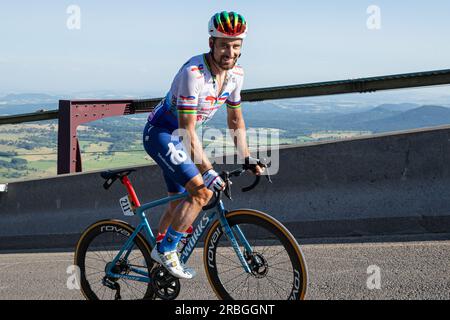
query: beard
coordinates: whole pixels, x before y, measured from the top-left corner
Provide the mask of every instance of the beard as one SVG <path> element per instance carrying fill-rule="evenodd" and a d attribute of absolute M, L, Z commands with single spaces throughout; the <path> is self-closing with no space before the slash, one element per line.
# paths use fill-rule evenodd
<path fill-rule="evenodd" d="M 221 69 L 225 70 L 229 70 L 233 69 L 237 62 L 238 58 L 239 57 L 231 58 L 230 61 L 226 62 L 225 61 L 227 57 L 223 56 L 221 56 L 216 62 Z"/>

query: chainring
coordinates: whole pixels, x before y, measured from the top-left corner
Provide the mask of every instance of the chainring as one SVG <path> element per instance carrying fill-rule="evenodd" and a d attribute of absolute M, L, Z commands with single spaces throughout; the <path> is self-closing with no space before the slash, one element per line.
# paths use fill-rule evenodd
<path fill-rule="evenodd" d="M 173 300 L 177 298 L 180 292 L 181 286 L 179 279 L 171 275 L 163 266 L 157 265 L 151 272 L 151 285 L 153 286 L 154 292 L 160 299 L 165 300 Z"/>

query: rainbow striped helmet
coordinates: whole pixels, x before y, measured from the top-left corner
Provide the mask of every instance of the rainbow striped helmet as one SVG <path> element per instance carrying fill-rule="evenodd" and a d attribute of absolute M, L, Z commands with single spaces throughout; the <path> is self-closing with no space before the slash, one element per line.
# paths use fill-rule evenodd
<path fill-rule="evenodd" d="M 210 36 L 220 38 L 228 38 L 243 39 L 246 37 L 248 29 L 246 21 L 243 16 L 239 14 L 234 12 L 230 12 L 222 11 L 223 12 L 216 13 L 210 20 L 208 29 Z"/>

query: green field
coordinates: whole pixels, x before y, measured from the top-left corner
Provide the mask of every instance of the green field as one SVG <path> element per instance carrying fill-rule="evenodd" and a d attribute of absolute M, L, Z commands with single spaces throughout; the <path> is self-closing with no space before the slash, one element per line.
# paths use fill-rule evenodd
<path fill-rule="evenodd" d="M 57 149 L 56 126 L 47 124 L 28 124 L 19 126 L 6 125 L 0 127 L 0 183 L 20 180 L 55 176 L 57 169 Z M 89 171 L 149 164 L 154 164 L 153 160 L 147 155 L 142 146 L 141 133 L 136 131 L 135 124 L 123 125 L 109 124 L 102 128 L 83 127 L 78 133 L 82 162 L 83 171 Z M 281 145 L 299 144 L 314 141 L 322 141 L 326 139 L 336 140 L 347 137 L 358 136 L 368 132 L 334 131 L 323 131 L 314 133 L 310 135 L 297 135 L 293 134 L 287 135 L 286 131 L 280 131 L 278 142 Z M 225 151 L 233 150 L 232 142 L 221 137 L 214 142 L 219 149 L 219 155 L 223 150 L 219 148 L 225 145 L 232 146 Z M 205 148 L 213 141 L 205 139 L 204 144 Z M 259 141 L 263 146 L 269 144 L 270 141 Z M 106 130 L 111 128 L 115 128 L 110 133 Z M 252 145 L 251 150 L 256 149 Z"/>

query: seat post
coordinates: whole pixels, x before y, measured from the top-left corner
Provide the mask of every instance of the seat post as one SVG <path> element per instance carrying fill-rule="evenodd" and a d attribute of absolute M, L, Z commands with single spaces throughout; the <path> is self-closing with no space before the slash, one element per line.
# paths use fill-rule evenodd
<path fill-rule="evenodd" d="M 128 176 L 123 176 L 121 179 L 122 184 L 125 185 L 126 188 L 130 196 L 134 206 L 136 207 L 140 207 L 141 205 L 140 203 L 133 187 L 130 180 L 129 180 Z"/>

